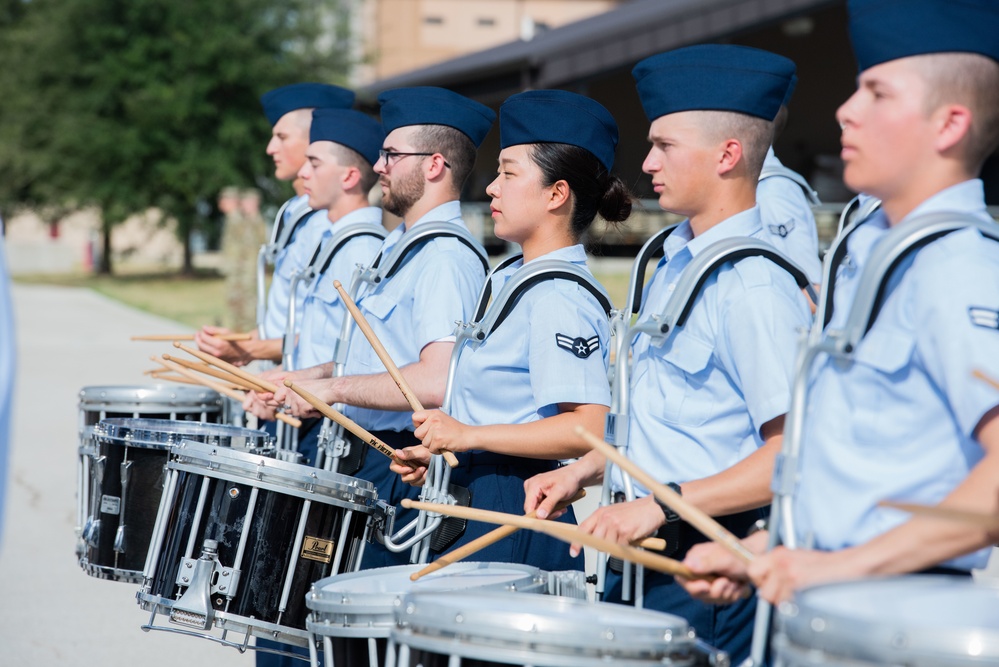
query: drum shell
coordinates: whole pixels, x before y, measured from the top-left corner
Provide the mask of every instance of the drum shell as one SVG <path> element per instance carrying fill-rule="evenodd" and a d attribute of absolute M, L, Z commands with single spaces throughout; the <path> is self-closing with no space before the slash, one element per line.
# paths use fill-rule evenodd
<path fill-rule="evenodd" d="M 396 625 L 390 636 L 388 667 L 445 667 L 456 664 L 466 667 L 490 667 L 504 665 L 530 665 L 534 667 L 644 667 L 707 665 L 707 655 L 697 647 L 693 633 L 682 618 L 663 613 L 607 603 L 593 603 L 551 596 L 517 596 L 502 593 L 456 592 L 443 594 L 416 592 L 406 596 L 396 615 Z M 728 662 L 723 653 L 719 659 Z"/>
<path fill-rule="evenodd" d="M 774 642 L 775 664 L 787 667 L 812 667 L 820 665 L 848 665 L 852 667 L 883 665 L 905 665 L 909 667 L 932 667 L 999 666 L 999 582 L 973 581 L 967 577 L 915 575 L 826 585 L 800 591 L 793 600 L 779 607 Z"/>
<path fill-rule="evenodd" d="M 233 445 L 256 453 L 273 455 L 273 438 L 262 432 L 223 425 L 149 418 L 133 419 L 107 418 L 96 425 L 93 432 L 95 451 L 88 467 L 91 471 L 90 484 L 93 494 L 85 531 L 87 538 L 82 545 L 80 563 L 85 572 L 98 578 L 137 583 L 142 582 L 142 574 L 162 493 L 169 450 L 185 438 L 209 442 L 222 446 Z M 122 479 L 123 465 L 127 465 L 127 494 L 123 489 Z M 124 545 L 117 544 L 119 528 L 123 527 Z"/>

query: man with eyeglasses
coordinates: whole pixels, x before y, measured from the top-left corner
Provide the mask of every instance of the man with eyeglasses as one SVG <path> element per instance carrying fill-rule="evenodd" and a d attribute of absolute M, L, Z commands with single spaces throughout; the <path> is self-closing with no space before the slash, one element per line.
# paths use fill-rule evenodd
<path fill-rule="evenodd" d="M 402 222 L 385 240 L 374 265 L 388 260 L 394 247 L 423 225 L 437 223 L 466 231 L 458 200 L 461 189 L 474 164 L 476 152 L 496 118 L 489 108 L 443 88 L 420 87 L 392 90 L 379 95 L 382 122 L 387 135 L 374 170 L 380 176 L 384 209 L 402 218 Z M 441 406 L 456 322 L 469 320 L 486 273 L 481 256 L 456 237 L 438 236 L 414 246 L 396 270 L 376 284 L 363 284 L 356 299 L 359 308 L 425 408 Z M 329 404 L 345 403 L 345 414 L 395 449 L 418 444 L 412 433 L 411 408 L 362 333 L 355 327 L 350 338 L 343 377 L 333 377 L 333 363 L 294 372 L 291 378 Z M 389 458 L 369 452 L 356 476 L 375 483 L 380 498 L 397 505 L 404 497 L 415 497 L 416 491 L 389 470 Z M 406 563 L 410 551 L 394 554 L 376 543 L 365 545 L 364 569 Z M 285 404 L 298 416 L 315 416 L 317 412 L 297 395 L 282 389 L 274 397 L 275 404 Z M 405 525 L 413 515 L 397 507 L 396 526 Z"/>

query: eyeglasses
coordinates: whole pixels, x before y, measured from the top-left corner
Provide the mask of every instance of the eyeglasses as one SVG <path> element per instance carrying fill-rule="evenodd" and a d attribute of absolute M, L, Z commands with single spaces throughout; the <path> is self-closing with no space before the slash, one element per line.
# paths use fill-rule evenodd
<path fill-rule="evenodd" d="M 417 152 L 399 152 L 383 149 L 379 149 L 379 159 L 385 161 L 386 165 L 390 166 L 394 164 L 401 158 L 411 156 L 432 156 L 437 153 Z M 449 163 L 445 159 L 444 164 L 446 168 L 451 168 Z"/>

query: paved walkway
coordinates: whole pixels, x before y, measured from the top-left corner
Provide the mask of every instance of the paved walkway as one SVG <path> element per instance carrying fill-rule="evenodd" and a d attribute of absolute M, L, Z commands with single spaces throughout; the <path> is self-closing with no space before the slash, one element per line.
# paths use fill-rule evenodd
<path fill-rule="evenodd" d="M 181 325 L 128 308 L 85 289 L 16 285 L 14 289 L 18 336 L 19 360 L 5 527 L 0 543 L 0 666 L 163 667 L 210 665 L 214 667 L 253 666 L 254 656 L 199 639 L 158 632 L 144 633 L 139 628 L 149 617 L 135 604 L 136 585 L 92 578 L 79 569 L 75 552 L 76 478 L 78 391 L 88 385 L 148 384 L 141 371 L 152 366 L 147 357 L 167 349 L 166 344 L 129 342 L 129 336 L 142 333 L 178 333 Z"/>

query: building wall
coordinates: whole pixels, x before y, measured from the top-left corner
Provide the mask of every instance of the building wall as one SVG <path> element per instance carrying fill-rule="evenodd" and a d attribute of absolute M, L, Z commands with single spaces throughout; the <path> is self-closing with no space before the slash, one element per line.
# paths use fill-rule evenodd
<path fill-rule="evenodd" d="M 551 28 L 582 19 L 611 9 L 623 0 L 366 0 L 362 9 L 365 65 L 358 70 L 358 86 L 411 70 L 522 38 L 530 38 L 532 30 Z"/>

